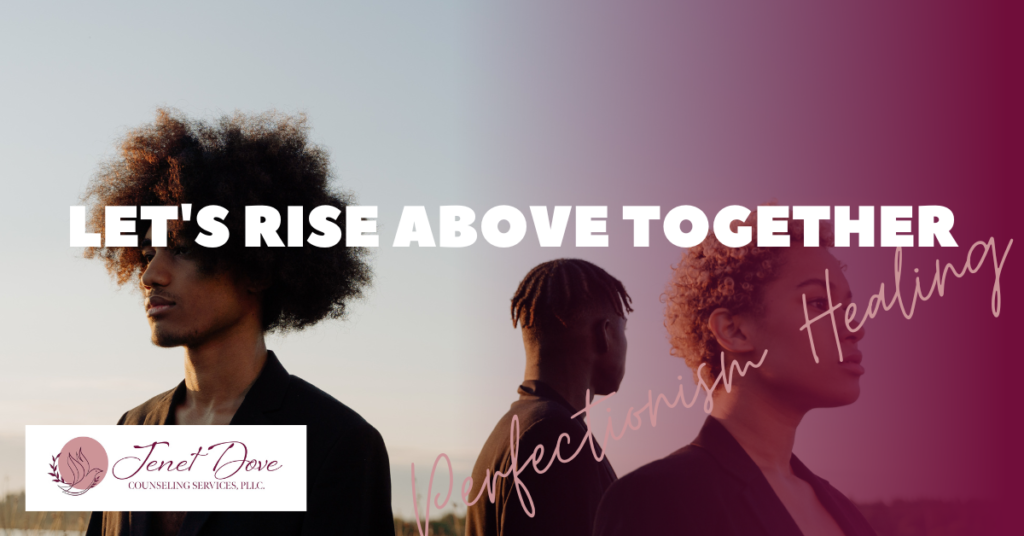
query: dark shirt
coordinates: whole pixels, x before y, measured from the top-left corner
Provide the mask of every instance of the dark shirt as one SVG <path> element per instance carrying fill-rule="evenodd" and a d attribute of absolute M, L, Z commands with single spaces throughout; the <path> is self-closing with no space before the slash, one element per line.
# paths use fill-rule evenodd
<path fill-rule="evenodd" d="M 308 535 L 331 534 L 360 535 L 394 535 L 394 522 L 391 509 L 390 474 L 387 452 L 380 434 L 355 412 L 324 392 L 298 377 L 289 375 L 272 352 L 268 352 L 266 363 L 230 422 L 231 425 L 307 425 L 307 508 L 305 512 L 187 512 L 180 522 L 179 535 Z M 93 512 L 86 536 L 151 536 L 175 521 L 171 515 L 155 516 L 148 512 Z M 118 421 L 118 425 L 157 425 L 174 424 L 174 409 L 185 399 L 185 382 L 129 411 Z"/>
<path fill-rule="evenodd" d="M 696 439 L 689 445 L 660 460 L 647 464 L 617 481 L 602 499 L 595 524 L 594 536 L 648 535 L 757 536 L 763 535 L 800 536 L 801 531 L 758 467 L 721 423 L 709 416 Z M 825 481 L 815 475 L 795 455 L 790 458 L 794 473 L 813 487 L 818 499 L 847 536 L 875 536 L 875 532 L 852 502 Z"/>
<path fill-rule="evenodd" d="M 538 475 L 531 465 L 520 473 L 519 479 L 525 486 L 533 500 L 534 518 L 529 518 L 521 503 L 512 476 L 499 478 L 495 490 L 495 499 L 492 504 L 486 490 L 477 503 L 467 509 L 466 536 L 510 536 L 527 535 L 590 536 L 598 504 L 604 492 L 617 478 L 606 456 L 598 463 L 588 444 L 569 464 L 556 460 L 546 472 Z M 571 418 L 576 412 L 556 391 L 539 381 L 525 381 L 518 390 L 520 397 L 498 423 L 487 440 L 477 460 L 472 474 L 473 486 L 468 496 L 471 502 L 485 483 L 485 471 L 506 473 L 511 466 L 510 427 L 513 415 L 518 415 L 520 431 L 517 465 L 522 468 L 538 444 L 545 449 L 539 466 L 542 470 L 553 455 L 560 434 L 569 433 L 570 441 L 563 440 L 560 450 L 563 459 L 572 455 L 585 437 L 586 429 L 583 417 Z M 603 453 L 597 445 L 597 454 Z"/>

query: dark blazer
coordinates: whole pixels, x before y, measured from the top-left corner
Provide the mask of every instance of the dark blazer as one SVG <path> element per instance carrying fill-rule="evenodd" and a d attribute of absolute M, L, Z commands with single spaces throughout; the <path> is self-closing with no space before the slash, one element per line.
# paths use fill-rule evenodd
<path fill-rule="evenodd" d="M 588 445 L 575 459 L 568 463 L 557 461 L 544 474 L 537 474 L 531 464 L 519 476 L 532 498 L 536 516 L 529 518 L 521 504 L 511 477 L 499 479 L 493 504 L 485 491 L 477 503 L 467 509 L 466 536 L 589 536 L 598 505 L 604 492 L 617 478 L 606 456 L 598 463 Z M 570 456 L 585 437 L 586 427 L 581 418 L 571 418 L 577 412 L 555 390 L 541 382 L 527 380 L 519 388 L 520 399 L 512 404 L 510 409 L 496 425 L 478 457 L 473 472 L 473 486 L 469 495 L 471 501 L 483 486 L 487 470 L 505 472 L 511 467 L 510 426 L 513 415 L 518 415 L 520 428 L 517 464 L 522 467 L 537 445 L 543 445 L 544 453 L 539 466 L 543 469 L 553 455 L 559 434 L 568 433 L 571 440 L 561 446 L 562 459 Z"/>
<path fill-rule="evenodd" d="M 348 534 L 355 535 L 394 535 L 394 524 L 391 507 L 390 474 L 387 452 L 380 434 L 358 414 L 331 396 L 298 377 L 289 375 L 272 352 L 268 352 L 266 363 L 231 421 L 231 425 L 307 425 L 307 512 L 187 512 L 178 534 L 183 536 L 243 534 L 290 535 Z M 144 536 L 151 533 L 154 517 L 147 512 L 93 512 L 86 536 Z M 174 389 L 159 395 L 129 411 L 118 421 L 118 425 L 162 425 L 175 423 L 172 409 L 185 399 L 185 381 Z"/>
<path fill-rule="evenodd" d="M 709 416 L 696 439 L 689 445 L 660 460 L 648 464 L 618 480 L 603 497 L 595 523 L 595 536 L 645 535 L 757 536 L 761 535 L 800 536 L 801 531 L 758 467 L 721 423 Z M 790 460 L 794 473 L 812 486 L 818 498 L 847 536 L 875 536 L 875 532 L 851 501 L 825 481 L 814 475 L 794 455 Z"/>

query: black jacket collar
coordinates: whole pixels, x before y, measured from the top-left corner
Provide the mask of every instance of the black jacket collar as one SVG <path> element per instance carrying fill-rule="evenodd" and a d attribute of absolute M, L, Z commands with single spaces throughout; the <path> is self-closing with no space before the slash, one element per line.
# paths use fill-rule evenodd
<path fill-rule="evenodd" d="M 540 380 L 526 380 L 517 388 L 520 395 L 520 400 L 524 400 L 532 398 L 544 398 L 552 400 L 562 406 L 569 411 L 570 415 L 576 414 L 578 410 L 573 408 L 556 390 Z"/>
<path fill-rule="evenodd" d="M 721 423 L 709 415 L 701 430 L 692 444 L 709 452 L 719 464 L 741 482 L 744 487 L 742 495 L 763 526 L 772 534 L 798 536 L 802 536 L 801 531 L 764 476 L 760 469 L 742 447 Z M 792 454 L 790 463 L 795 475 L 808 482 L 814 490 L 819 500 L 843 531 L 847 534 L 858 534 L 853 522 L 842 508 L 831 487 L 827 482 L 811 472 L 796 456 Z"/>
<path fill-rule="evenodd" d="M 247 393 L 242 403 L 231 420 L 230 425 L 246 425 L 273 424 L 264 415 L 280 408 L 283 404 L 290 376 L 273 352 L 268 350 L 266 361 L 257 378 Z M 186 392 L 185 380 L 182 380 L 175 389 L 167 393 L 145 416 L 144 424 L 169 425 L 175 423 L 173 411 L 185 400 Z"/>
<path fill-rule="evenodd" d="M 268 351 L 266 361 L 257 378 L 249 390 L 232 419 L 229 425 L 255 425 L 274 424 L 266 415 L 280 408 L 284 401 L 290 376 L 272 351 Z M 159 424 L 173 423 L 172 411 L 185 398 L 185 384 L 184 379 L 166 400 L 166 404 L 161 404 L 152 414 L 161 420 Z M 195 536 L 210 516 L 210 512 L 191 511 L 186 513 L 178 536 Z M 144 523 L 148 524 L 148 518 Z"/>

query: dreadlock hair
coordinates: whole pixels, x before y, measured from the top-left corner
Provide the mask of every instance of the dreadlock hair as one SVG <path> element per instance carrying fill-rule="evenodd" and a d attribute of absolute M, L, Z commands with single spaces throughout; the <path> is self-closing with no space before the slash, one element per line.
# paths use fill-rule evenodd
<path fill-rule="evenodd" d="M 556 259 L 536 266 L 524 277 L 511 301 L 511 311 L 513 326 L 521 325 L 524 330 L 534 330 L 540 340 L 548 339 L 552 335 L 563 333 L 581 314 L 590 311 L 611 310 L 621 317 L 632 311 L 631 299 L 621 282 L 596 265 L 580 259 Z"/>

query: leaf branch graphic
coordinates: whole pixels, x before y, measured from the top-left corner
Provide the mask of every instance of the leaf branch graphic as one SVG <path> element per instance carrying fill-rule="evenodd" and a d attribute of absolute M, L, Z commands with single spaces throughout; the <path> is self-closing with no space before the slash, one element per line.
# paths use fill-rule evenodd
<path fill-rule="evenodd" d="M 77 496 L 85 493 L 99 482 L 102 476 L 103 470 L 98 468 L 92 468 L 80 447 L 76 456 L 70 452 L 66 453 L 67 466 L 71 473 L 70 482 L 66 481 L 58 469 L 59 465 L 58 461 L 60 454 L 53 457 L 50 467 L 53 472 L 48 474 L 56 478 L 53 482 L 58 482 L 58 486 L 66 495 Z"/>
<path fill-rule="evenodd" d="M 59 452 L 57 456 L 52 456 L 52 460 L 49 465 L 51 472 L 47 474 L 52 477 L 54 482 L 61 484 L 66 484 L 62 476 L 59 471 L 58 462 L 60 456 Z"/>

